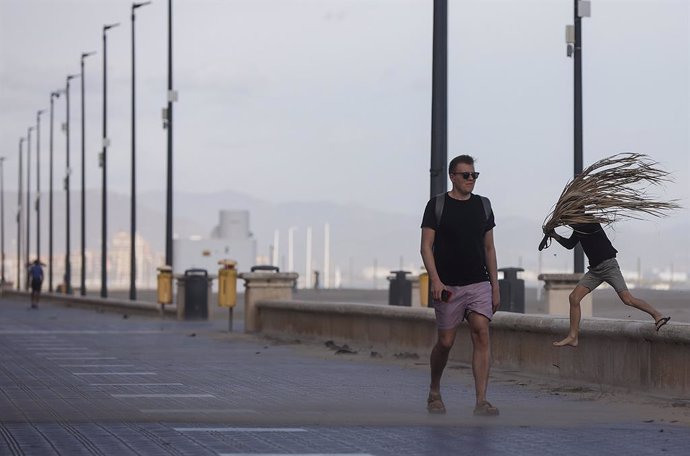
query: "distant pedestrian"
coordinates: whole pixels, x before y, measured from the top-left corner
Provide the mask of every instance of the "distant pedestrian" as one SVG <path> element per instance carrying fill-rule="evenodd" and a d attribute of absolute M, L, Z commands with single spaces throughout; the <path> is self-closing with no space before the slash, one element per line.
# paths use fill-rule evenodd
<path fill-rule="evenodd" d="M 31 308 L 38 308 L 39 299 L 41 291 L 43 279 L 44 279 L 43 268 L 42 269 L 43 264 L 37 259 L 29 266 L 29 274 L 31 290 Z"/>
<path fill-rule="evenodd" d="M 500 297 L 497 276 L 497 262 L 493 236 L 494 216 L 489 199 L 472 193 L 479 174 L 475 169 L 473 156 L 461 155 L 450 161 L 449 174 L 452 185 L 451 191 L 433 198 L 427 203 L 422 222 L 421 255 L 430 279 L 430 287 L 436 318 L 438 338 L 430 356 L 431 380 L 426 409 L 431 413 L 445 413 L 446 409 L 440 393 L 440 382 L 450 351 L 454 344 L 458 326 L 467 318 L 473 345 L 472 367 L 475 381 L 476 404 L 474 410 L 474 415 L 499 415 L 499 410 L 486 400 L 489 374 L 490 352 L 489 323 L 500 304 Z"/>
<path fill-rule="evenodd" d="M 664 315 L 645 301 L 634 296 L 629 292 L 616 258 L 617 251 L 608 238 L 601 224 L 597 223 L 572 224 L 573 233 L 570 238 L 564 238 L 553 231 L 544 233 L 553 238 L 565 248 L 572 249 L 579 243 L 589 261 L 589 270 L 580 280 L 569 296 L 570 310 L 570 326 L 568 335 L 563 339 L 552 344 L 556 346 L 569 346 L 576 347 L 578 343 L 579 326 L 581 318 L 581 309 L 580 304 L 582 299 L 604 282 L 612 286 L 623 303 L 643 311 L 650 315 L 655 321 L 656 332 L 669 321 L 670 317 Z M 545 247 L 545 243 L 541 243 L 540 250 Z"/>

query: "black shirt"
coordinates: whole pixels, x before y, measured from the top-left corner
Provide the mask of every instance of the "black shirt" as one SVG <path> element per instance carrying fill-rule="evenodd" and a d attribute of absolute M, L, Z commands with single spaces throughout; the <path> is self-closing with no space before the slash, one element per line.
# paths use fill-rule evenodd
<path fill-rule="evenodd" d="M 495 226 L 493 210 L 487 219 L 482 201 L 478 195 L 472 194 L 468 200 L 457 200 L 452 198 L 446 193 L 440 223 L 437 223 L 435 212 L 435 198 L 431 199 L 426 206 L 421 227 L 435 229 L 434 248 L 434 258 L 437 271 L 441 280 L 445 285 L 454 286 L 462 286 L 490 280 L 486 267 L 485 248 L 484 240 L 485 234 Z"/>
<path fill-rule="evenodd" d="M 603 228 L 599 223 L 590 223 L 588 224 L 579 224 L 571 225 L 573 232 L 570 238 L 555 239 L 563 246 L 568 249 L 573 249 L 579 242 L 582 246 L 583 250 L 589 261 L 590 268 L 594 267 L 606 260 L 616 257 L 617 251 L 612 245 Z"/>

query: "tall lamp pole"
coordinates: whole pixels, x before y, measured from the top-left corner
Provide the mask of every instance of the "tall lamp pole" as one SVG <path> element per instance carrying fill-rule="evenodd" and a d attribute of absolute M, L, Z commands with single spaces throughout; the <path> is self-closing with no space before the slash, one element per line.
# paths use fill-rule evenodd
<path fill-rule="evenodd" d="M 86 237 L 85 190 L 85 101 L 85 88 L 84 65 L 84 59 L 96 53 L 94 52 L 81 53 L 80 67 L 81 91 L 81 254 L 80 295 L 86 295 L 86 258 L 85 251 L 86 247 L 85 242 Z"/>
<path fill-rule="evenodd" d="M 101 220 L 102 224 L 101 235 L 101 289 L 100 294 L 102 298 L 107 298 L 107 149 L 109 146 L 109 139 L 107 135 L 107 32 L 110 29 L 119 26 L 119 23 L 105 25 L 103 28 L 103 93 L 102 97 L 103 101 L 102 128 L 102 150 L 100 160 L 100 165 L 102 169 L 102 203 Z"/>
<path fill-rule="evenodd" d="M 53 135 L 54 113 L 54 99 L 59 97 L 62 92 L 62 89 L 50 93 L 50 124 L 49 147 L 49 257 L 48 262 L 49 272 L 48 276 L 49 280 L 48 292 L 53 292 Z"/>
<path fill-rule="evenodd" d="M 80 76 L 79 75 L 68 75 L 66 79 L 66 87 L 65 91 L 66 97 L 66 120 L 65 124 L 66 142 L 66 170 L 64 180 L 64 186 L 66 197 L 66 232 L 65 265 L 64 282 L 66 294 L 72 294 L 71 277 L 71 265 L 70 254 L 71 250 L 70 243 L 70 178 L 71 171 L 70 164 L 70 80 Z"/>
<path fill-rule="evenodd" d="M 41 230 L 40 207 L 40 117 L 44 112 L 44 110 L 37 111 L 36 130 L 36 197 L 35 201 L 36 221 L 36 238 L 37 244 L 36 249 L 36 257 L 40 262 L 41 254 L 41 238 L 40 234 Z"/>
<path fill-rule="evenodd" d="M 31 262 L 30 247 L 31 219 L 30 214 L 31 216 L 31 133 L 35 128 L 32 126 L 27 128 L 27 168 L 26 172 L 27 176 L 26 195 L 26 257 L 27 265 Z M 28 276 L 25 285 L 25 289 L 29 290 L 29 284 Z"/>
<path fill-rule="evenodd" d="M 447 158 L 447 21 L 447 13 L 448 7 L 447 0 L 434 0 L 433 21 L 433 51 L 432 74 L 432 106 L 430 186 L 430 197 L 446 191 L 448 178 L 446 174 Z"/>
<path fill-rule="evenodd" d="M 17 193 L 18 197 L 17 212 L 17 266 L 16 289 L 21 291 L 21 280 L 22 262 L 21 247 L 22 241 L 21 234 L 22 232 L 21 227 L 23 215 L 22 206 L 22 191 L 23 171 L 22 167 L 23 161 L 23 143 L 26 139 L 22 137 L 19 142 L 19 151 L 18 174 L 18 189 Z"/>
<path fill-rule="evenodd" d="M 135 102 L 136 86 L 136 82 L 135 78 L 136 72 L 135 45 L 135 10 L 152 2 L 148 1 L 147 2 L 133 3 L 131 10 L 131 67 L 132 71 L 131 78 L 131 104 L 132 108 L 131 115 L 131 210 L 130 243 L 130 285 L 129 296 L 130 300 L 136 300 L 136 250 L 135 246 L 136 220 L 136 121 L 136 106 Z"/>
<path fill-rule="evenodd" d="M 0 157 L 0 253 L 1 257 L 0 274 L 0 285 L 4 286 L 6 281 L 5 272 L 5 227 L 4 216 L 5 212 L 4 207 L 4 165 L 5 157 Z"/>
<path fill-rule="evenodd" d="M 168 0 L 168 77 L 167 108 L 165 112 L 165 117 L 164 126 L 167 130 L 167 176 L 166 199 L 166 227 L 165 250 L 165 264 L 173 267 L 173 248 L 172 244 L 173 230 L 173 123 L 173 102 L 177 100 L 177 94 L 173 89 L 173 52 L 172 29 L 173 25 L 172 20 L 172 0 Z"/>
<path fill-rule="evenodd" d="M 574 26 L 570 25 L 566 26 L 566 42 L 568 43 L 567 52 L 568 57 L 573 57 L 574 65 L 574 176 L 581 174 L 583 170 L 583 113 L 582 90 L 582 55 L 581 22 L 582 17 L 590 17 L 591 13 L 591 2 L 587 0 L 574 0 Z M 575 247 L 574 256 L 574 273 L 580 273 L 584 272 L 584 253 L 580 244 Z"/>

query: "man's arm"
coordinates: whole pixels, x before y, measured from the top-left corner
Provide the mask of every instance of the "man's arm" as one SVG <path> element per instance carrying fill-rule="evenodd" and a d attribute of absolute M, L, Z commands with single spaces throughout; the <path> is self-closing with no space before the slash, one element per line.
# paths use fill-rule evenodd
<path fill-rule="evenodd" d="M 433 252 L 433 246 L 435 238 L 435 230 L 425 227 L 422 228 L 421 243 L 421 249 L 420 249 L 423 262 L 429 276 L 432 298 L 438 301 L 441 301 L 441 293 L 444 288 L 444 285 L 441 281 L 436 268 Z"/>
<path fill-rule="evenodd" d="M 570 238 L 564 238 L 558 234 L 554 231 L 545 234 L 547 234 L 554 239 L 565 248 L 569 250 L 573 249 L 578 243 L 579 239 L 574 231 Z"/>
<path fill-rule="evenodd" d="M 500 305 L 500 295 L 498 279 L 497 263 L 497 259 L 494 242 L 493 228 L 485 233 L 484 240 L 484 244 L 487 272 L 488 272 L 492 290 L 492 309 L 494 313 L 497 311 Z"/>

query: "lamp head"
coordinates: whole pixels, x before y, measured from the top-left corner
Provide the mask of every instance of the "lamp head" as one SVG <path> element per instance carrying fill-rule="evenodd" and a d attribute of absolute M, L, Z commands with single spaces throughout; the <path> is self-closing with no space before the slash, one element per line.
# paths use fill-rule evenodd
<path fill-rule="evenodd" d="M 67 79 L 68 84 L 70 80 L 76 78 L 77 78 L 81 75 L 77 74 L 71 74 L 73 75 L 69 75 L 68 74 Z"/>
<path fill-rule="evenodd" d="M 90 51 L 92 52 L 85 52 L 81 54 L 81 59 L 82 61 L 86 58 L 90 56 L 95 54 L 96 52 L 94 51 Z"/>
<path fill-rule="evenodd" d="M 114 23 L 112 24 L 108 24 L 103 26 L 103 30 L 104 32 L 112 28 L 118 27 L 121 24 L 119 23 Z"/>
<path fill-rule="evenodd" d="M 148 5 L 152 2 L 151 1 L 147 1 L 145 2 L 136 2 L 132 4 L 132 10 Z"/>

